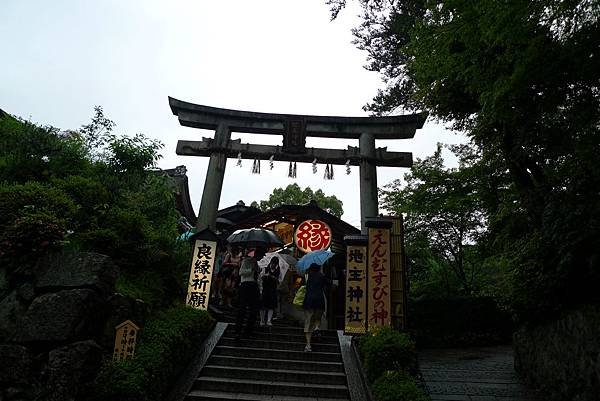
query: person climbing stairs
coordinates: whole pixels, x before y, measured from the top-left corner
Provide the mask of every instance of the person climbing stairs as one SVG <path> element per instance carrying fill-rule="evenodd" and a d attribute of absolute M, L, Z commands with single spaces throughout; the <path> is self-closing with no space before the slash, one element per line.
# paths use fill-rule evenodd
<path fill-rule="evenodd" d="M 237 400 L 328 401 L 350 400 L 350 397 L 337 332 L 332 330 L 322 330 L 317 340 L 313 345 L 312 352 L 304 352 L 305 340 L 303 330 L 295 322 L 283 319 L 274 321 L 273 326 L 256 327 L 253 336 L 236 341 L 234 324 L 228 325 L 185 398 L 186 401 L 215 400 Z M 236 314 L 235 310 L 229 310 L 219 316 L 219 320 L 231 322 Z"/>

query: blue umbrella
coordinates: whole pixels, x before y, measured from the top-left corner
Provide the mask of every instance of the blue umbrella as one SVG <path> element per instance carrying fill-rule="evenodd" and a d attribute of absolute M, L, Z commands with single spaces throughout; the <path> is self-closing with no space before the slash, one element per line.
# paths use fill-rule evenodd
<path fill-rule="evenodd" d="M 323 250 L 319 250 L 317 251 L 310 252 L 300 258 L 296 264 L 296 269 L 302 273 L 306 271 L 313 263 L 321 266 L 330 258 L 335 254 L 329 251 Z"/>
<path fill-rule="evenodd" d="M 194 230 L 188 230 L 180 235 L 177 239 L 177 241 L 188 241 L 190 237 L 194 234 Z"/>

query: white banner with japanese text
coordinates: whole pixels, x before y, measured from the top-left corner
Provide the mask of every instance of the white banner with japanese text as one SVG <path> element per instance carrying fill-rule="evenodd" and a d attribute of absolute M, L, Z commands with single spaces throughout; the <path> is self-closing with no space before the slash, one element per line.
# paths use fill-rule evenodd
<path fill-rule="evenodd" d="M 195 242 L 192 261 L 186 300 L 186 304 L 195 308 L 203 310 L 207 310 L 209 300 L 212 274 L 216 252 L 216 242 L 198 239 Z"/>

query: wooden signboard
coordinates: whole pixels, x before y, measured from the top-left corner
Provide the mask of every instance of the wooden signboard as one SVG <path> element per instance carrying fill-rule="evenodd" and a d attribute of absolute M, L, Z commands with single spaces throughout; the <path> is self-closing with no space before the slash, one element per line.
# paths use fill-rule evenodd
<path fill-rule="evenodd" d="M 194 242 L 194 248 L 188 287 L 188 291 L 186 299 L 186 304 L 197 309 L 206 310 L 208 307 L 213 269 L 216 252 L 217 243 L 215 241 L 196 238 Z"/>
<path fill-rule="evenodd" d="M 368 296 L 367 300 L 368 308 L 368 324 L 369 330 L 378 327 L 387 326 L 391 326 L 391 313 L 390 262 L 391 258 L 390 247 L 390 233 L 391 221 L 382 219 L 378 219 L 372 222 L 367 221 L 368 231 Z"/>
<path fill-rule="evenodd" d="M 367 291 L 367 278 L 366 274 L 367 266 L 367 245 L 352 245 L 348 244 L 346 248 L 346 287 L 345 308 L 346 312 L 345 321 L 345 333 L 350 334 L 365 334 L 367 326 Z"/>
<path fill-rule="evenodd" d="M 130 320 L 127 320 L 115 327 L 116 333 L 113 357 L 113 361 L 120 361 L 133 358 L 135 351 L 135 349 L 139 327 Z"/>

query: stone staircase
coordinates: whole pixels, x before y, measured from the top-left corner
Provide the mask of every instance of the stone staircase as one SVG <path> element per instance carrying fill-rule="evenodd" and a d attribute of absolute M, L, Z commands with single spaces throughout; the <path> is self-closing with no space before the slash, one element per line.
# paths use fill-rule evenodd
<path fill-rule="evenodd" d="M 313 343 L 311 352 L 304 352 L 305 341 L 302 328 L 295 326 L 289 321 L 275 321 L 272 327 L 257 327 L 252 338 L 235 341 L 234 324 L 228 325 L 186 397 L 186 401 L 215 400 L 230 400 L 337 401 L 350 399 L 337 333 L 332 330 L 321 331 L 322 336 Z M 229 311 L 218 320 L 231 321 L 235 311 Z"/>

